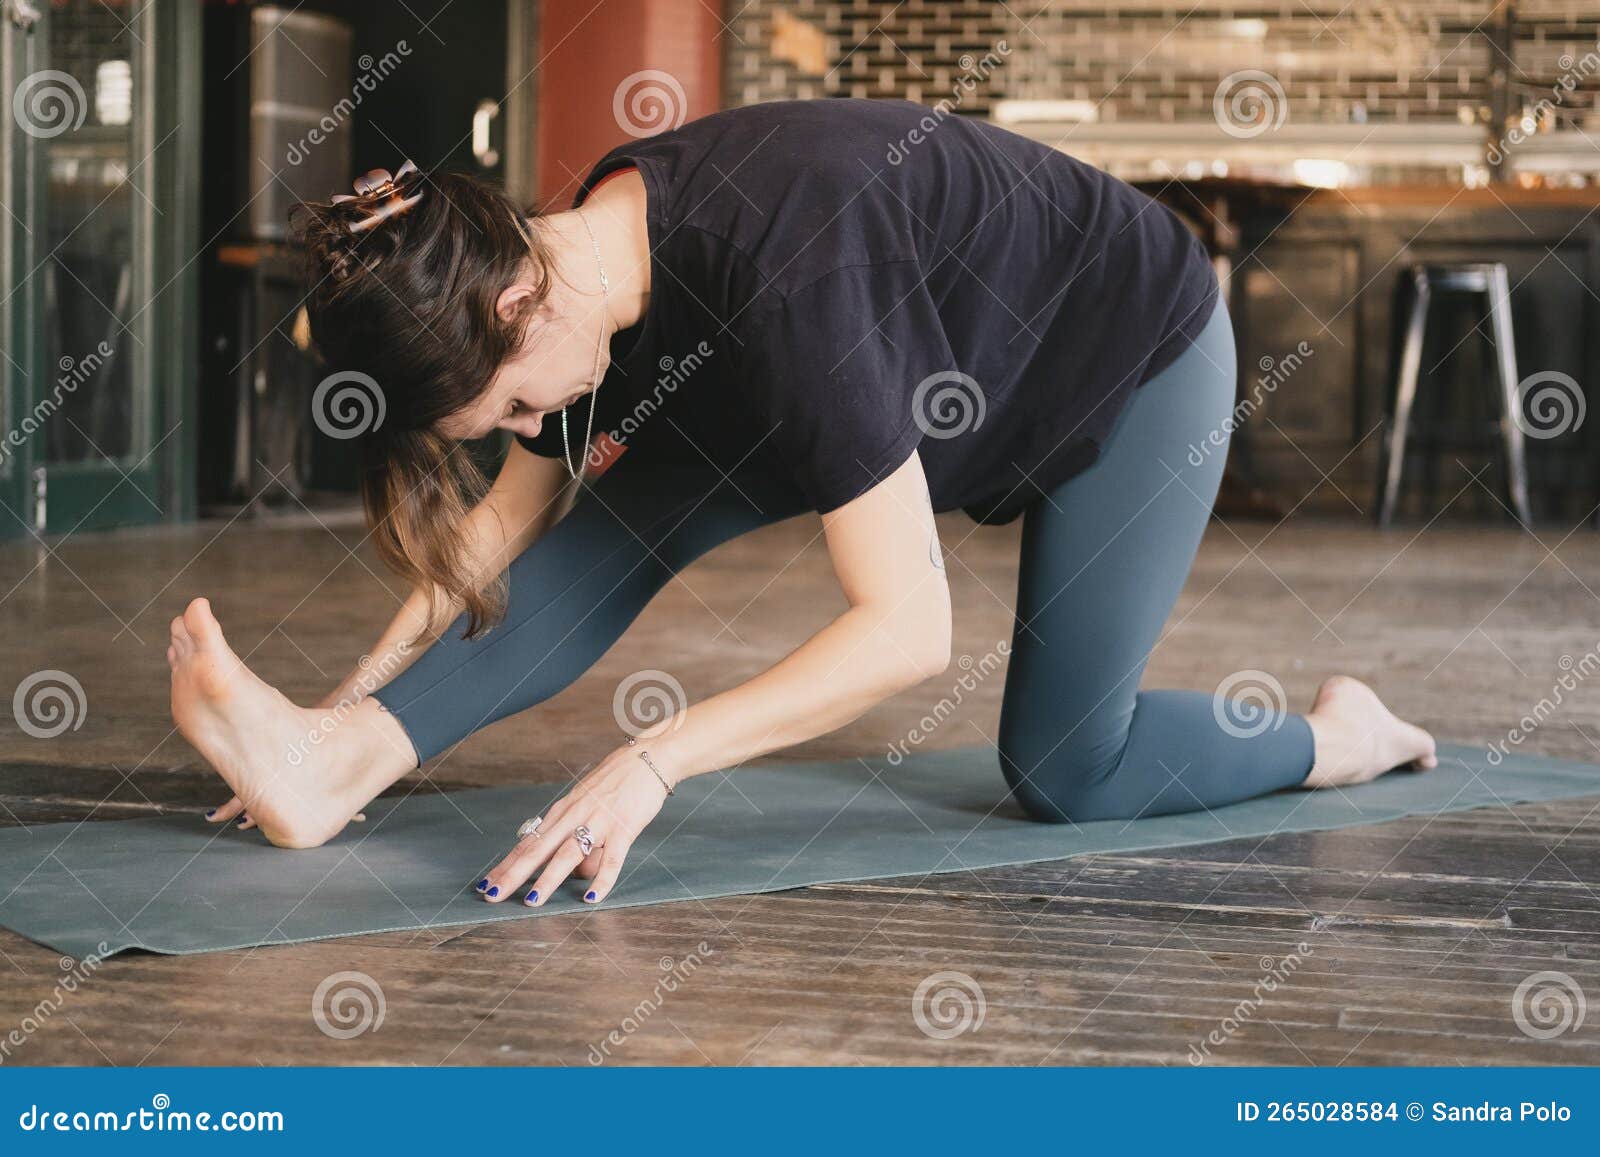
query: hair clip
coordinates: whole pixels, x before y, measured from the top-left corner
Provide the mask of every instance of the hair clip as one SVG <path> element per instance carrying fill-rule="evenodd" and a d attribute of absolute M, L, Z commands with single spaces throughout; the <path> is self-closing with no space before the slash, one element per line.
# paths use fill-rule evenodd
<path fill-rule="evenodd" d="M 393 176 L 385 169 L 373 169 L 352 183 L 356 194 L 337 194 L 332 197 L 332 203 L 360 202 L 361 206 L 369 209 L 368 215 L 348 226 L 349 232 L 356 234 L 362 233 L 393 217 L 406 212 L 422 199 L 424 191 L 418 187 L 413 193 L 407 188 L 421 178 L 420 170 L 408 159 Z"/>

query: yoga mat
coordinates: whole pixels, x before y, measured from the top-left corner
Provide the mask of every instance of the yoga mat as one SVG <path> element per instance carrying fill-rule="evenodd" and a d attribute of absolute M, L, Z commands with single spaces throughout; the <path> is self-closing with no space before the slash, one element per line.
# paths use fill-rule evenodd
<path fill-rule="evenodd" d="M 1437 769 L 1422 773 L 1396 772 L 1347 790 L 1289 791 L 1192 814 L 1064 825 L 1032 823 L 1008 800 L 993 751 L 977 749 L 919 753 L 894 766 L 884 758 L 772 765 L 688 780 L 636 843 L 621 881 L 602 909 L 774 891 L 808 885 L 962 870 L 1347 826 L 1494 805 L 1600 795 L 1600 766 L 1515 755 L 1492 767 L 1483 749 L 1445 746 Z M 322 848 L 304 851 L 275 850 L 258 832 L 216 828 L 197 816 L 41 825 L 0 831 L 0 924 L 74 958 L 138 948 L 160 953 L 189 954 L 359 934 L 532 918 L 584 908 L 581 884 L 570 884 L 540 909 L 528 908 L 517 899 L 490 906 L 471 887 L 509 848 L 518 822 L 541 811 L 561 793 L 556 784 L 442 792 L 423 786 L 410 796 L 375 801 L 367 819 Z"/>

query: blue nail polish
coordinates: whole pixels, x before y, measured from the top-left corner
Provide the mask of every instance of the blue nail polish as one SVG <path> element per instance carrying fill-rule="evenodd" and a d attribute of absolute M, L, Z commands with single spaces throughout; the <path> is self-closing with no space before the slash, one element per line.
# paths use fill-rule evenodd
<path fill-rule="evenodd" d="M 538 891 L 530 891 L 525 898 L 525 903 L 531 905 L 536 904 L 538 899 Z"/>
<path fill-rule="evenodd" d="M 593 902 L 597 899 L 597 892 L 591 890 L 586 893 L 585 898 L 586 901 Z"/>
<path fill-rule="evenodd" d="M 491 886 L 486 893 L 488 897 L 493 898 L 498 897 L 500 890 L 497 886 Z"/>
<path fill-rule="evenodd" d="M 487 889 L 489 883 L 487 878 L 483 878 L 476 884 L 476 890 L 481 893 Z"/>
<path fill-rule="evenodd" d="M 216 808 L 210 808 L 205 813 L 205 818 L 209 819 L 215 816 L 218 809 Z"/>

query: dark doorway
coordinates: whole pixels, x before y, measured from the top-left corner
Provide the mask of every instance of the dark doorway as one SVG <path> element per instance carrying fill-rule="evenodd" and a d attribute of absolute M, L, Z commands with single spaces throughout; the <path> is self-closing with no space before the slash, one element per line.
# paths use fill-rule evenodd
<path fill-rule="evenodd" d="M 408 0 L 405 4 L 309 0 L 299 5 L 207 4 L 204 11 L 204 169 L 201 217 L 205 248 L 201 257 L 202 342 L 198 487 L 201 506 L 216 513 L 246 505 L 289 507 L 347 500 L 359 481 L 354 442 L 331 439 L 310 421 L 310 395 L 327 371 L 308 348 L 299 308 L 304 289 L 295 257 L 282 246 L 282 222 L 296 197 L 325 199 L 371 168 L 395 169 L 408 157 L 426 170 L 446 168 L 500 181 L 503 176 L 508 0 Z M 308 136 L 333 127 L 312 163 L 299 163 Z"/>

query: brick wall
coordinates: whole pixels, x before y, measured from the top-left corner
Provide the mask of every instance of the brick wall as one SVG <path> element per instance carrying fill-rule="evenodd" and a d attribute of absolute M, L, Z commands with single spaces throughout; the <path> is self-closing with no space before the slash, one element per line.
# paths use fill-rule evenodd
<path fill-rule="evenodd" d="M 989 0 L 786 0 L 754 0 L 732 17 L 725 58 L 724 101 L 734 105 L 786 98 L 843 97 L 900 97 L 932 103 L 950 96 L 957 89 L 959 77 L 984 58 L 1006 34 L 1009 18 L 1004 5 Z M 823 45 L 822 68 L 805 59 L 802 51 L 813 38 Z M 982 113 L 988 110 L 988 92 L 975 92 L 965 112 Z"/>
<path fill-rule="evenodd" d="M 1099 0 L 756 0 L 728 5 L 724 100 L 735 105 L 788 97 L 899 96 L 931 103 L 962 93 L 961 112 L 984 114 L 997 99 L 1077 99 L 1097 104 L 1099 120 L 1179 121 L 1209 119 L 1219 79 L 1241 68 L 1264 68 L 1280 82 L 1298 121 L 1459 121 L 1485 118 L 1493 49 L 1482 32 L 1493 10 L 1493 0 L 1198 0 Z M 1512 91 L 1531 105 L 1600 41 L 1600 4 L 1593 0 L 1518 0 Z M 1558 115 L 1593 128 L 1600 75 L 1584 74 Z M 959 82 L 1003 41 L 1009 51 L 973 85 Z"/>

